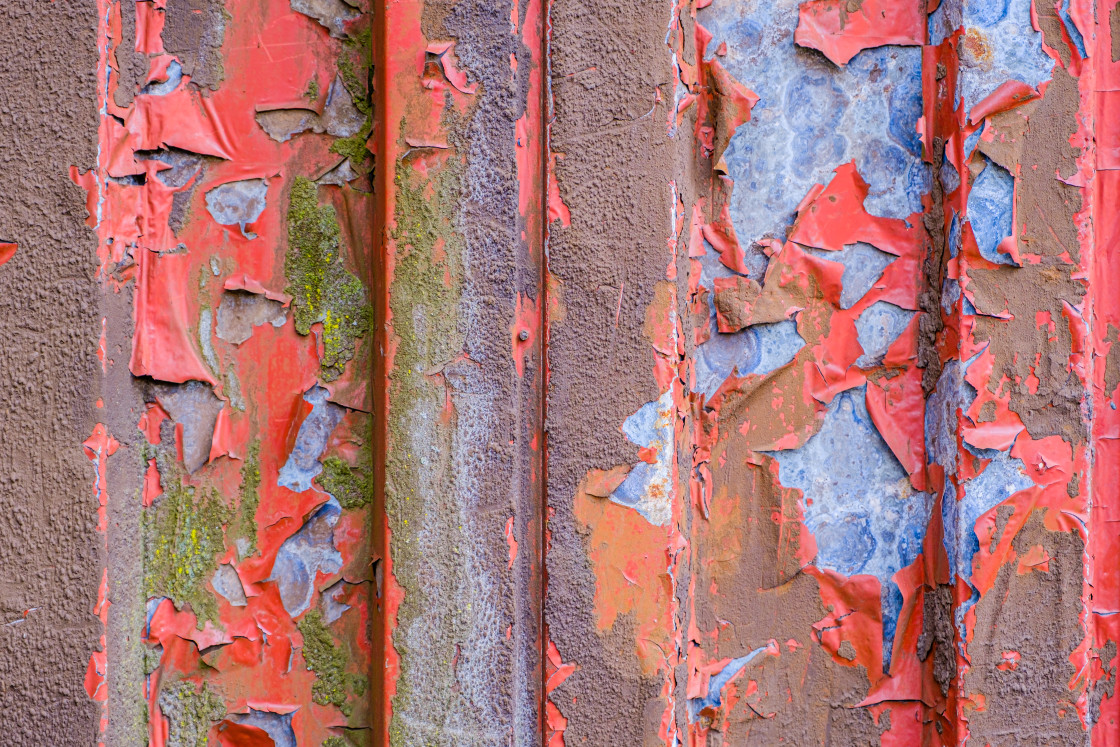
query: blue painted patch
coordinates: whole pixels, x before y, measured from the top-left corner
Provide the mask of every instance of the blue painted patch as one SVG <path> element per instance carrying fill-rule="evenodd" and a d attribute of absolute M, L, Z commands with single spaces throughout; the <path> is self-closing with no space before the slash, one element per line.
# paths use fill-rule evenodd
<path fill-rule="evenodd" d="M 1080 56 L 1084 59 L 1088 58 L 1083 36 L 1073 20 L 1069 12 L 1070 8 L 1070 0 L 1064 0 L 1058 10 L 1058 14 L 1069 37 L 1078 51 Z"/>
<path fill-rule="evenodd" d="M 1021 460 L 1013 458 L 1008 452 L 997 452 L 981 474 L 964 484 L 964 498 L 958 501 L 954 494 L 948 491 L 943 498 L 942 515 L 946 529 L 944 543 L 949 559 L 951 572 L 971 584 L 973 558 L 979 547 L 979 539 L 975 532 L 975 524 L 979 517 L 1016 493 L 1035 484 L 1023 471 L 1024 466 Z"/>
<path fill-rule="evenodd" d="M 994 26 L 1007 18 L 1011 0 L 967 0 L 964 5 L 964 16 L 971 25 L 982 27 L 990 27 Z"/>
<path fill-rule="evenodd" d="M 795 320 L 787 320 L 778 323 L 753 325 L 735 333 L 727 334 L 715 332 L 710 339 L 698 347 L 694 356 L 696 380 L 696 391 L 704 393 L 709 399 L 733 372 L 737 371 L 739 376 L 754 374 L 765 375 L 790 362 L 806 342 L 797 332 Z"/>
<path fill-rule="evenodd" d="M 1013 234 L 1014 177 L 1004 168 L 984 156 L 985 167 L 974 181 L 967 200 L 967 218 L 972 227 L 981 255 L 990 262 L 1008 265 L 1015 265 L 1010 256 L 998 251 L 999 242 Z"/>
<path fill-rule="evenodd" d="M 237 724 L 259 728 L 267 733 L 276 747 L 297 747 L 296 737 L 291 723 L 293 714 L 282 714 L 249 708 L 249 714 L 231 714 L 226 718 Z"/>
<path fill-rule="evenodd" d="M 278 476 L 278 485 L 298 493 L 311 489 L 312 480 L 322 472 L 322 465 L 317 459 L 324 452 L 331 434 L 342 418 L 343 408 L 328 401 L 329 392 L 324 388 L 316 385 L 304 394 L 303 400 L 312 405 L 312 410 L 301 424 L 294 447 Z"/>
<path fill-rule="evenodd" d="M 886 267 L 897 258 L 893 255 L 883 252 L 864 242 L 859 242 L 845 246 L 841 251 L 829 251 L 804 247 L 806 252 L 816 257 L 841 264 L 845 267 L 842 276 L 842 289 L 839 308 L 848 309 L 855 305 L 872 287 L 881 276 Z"/>
<path fill-rule="evenodd" d="M 925 443 L 928 460 L 941 466 L 947 474 L 956 474 L 958 465 L 957 436 L 959 430 L 957 412 L 967 410 L 974 399 L 975 391 L 963 380 L 964 364 L 956 360 L 949 360 L 945 365 L 933 392 L 927 397 L 925 411 Z"/>
<path fill-rule="evenodd" d="M 247 179 L 222 184 L 207 191 L 205 197 L 207 210 L 218 224 L 225 226 L 238 226 L 245 237 L 249 239 L 255 238 L 256 234 L 246 230 L 247 226 L 255 222 L 265 210 L 268 187 L 265 179 Z"/>
<path fill-rule="evenodd" d="M 303 526 L 283 543 L 277 553 L 273 568 L 268 580 L 277 582 L 284 609 L 294 618 L 310 608 L 317 573 L 334 574 L 342 568 L 342 557 L 333 544 L 333 530 L 341 514 L 341 506 L 332 498 L 315 511 Z"/>
<path fill-rule="evenodd" d="M 941 299 L 941 307 L 943 312 L 947 315 L 951 314 L 954 306 L 960 298 L 961 294 L 961 288 L 959 282 L 953 278 L 946 278 L 943 284 Z"/>
<path fill-rule="evenodd" d="M 168 76 L 167 80 L 159 82 L 153 82 L 142 87 L 137 95 L 145 95 L 164 96 L 169 94 L 176 90 L 181 82 L 183 77 L 181 65 L 178 60 L 172 60 L 168 65 L 167 72 Z"/>
<path fill-rule="evenodd" d="M 934 46 L 939 45 L 962 25 L 963 9 L 960 0 L 942 0 L 935 11 L 929 15 L 928 26 L 928 43 Z M 1003 0 L 996 0 L 997 4 Z"/>
<path fill-rule="evenodd" d="M 961 236 L 961 222 L 960 215 L 954 211 L 949 227 L 948 238 L 948 247 L 952 258 L 958 257 L 962 239 Z"/>
<path fill-rule="evenodd" d="M 343 613 L 351 609 L 351 606 L 337 599 L 348 586 L 354 586 L 341 579 L 322 591 L 320 601 L 325 622 L 329 625 L 334 623 L 341 617 Z"/>
<path fill-rule="evenodd" d="M 865 353 L 856 360 L 856 365 L 863 368 L 879 365 L 890 347 L 902 333 L 917 312 L 903 309 L 886 301 L 878 301 L 864 310 L 855 322 L 858 340 Z"/>
<path fill-rule="evenodd" d="M 1017 80 L 1035 88 L 1052 76 L 1053 60 L 1042 50 L 1042 34 L 1034 30 L 1030 17 L 1031 0 L 969 0 L 964 6 L 963 21 L 965 36 L 960 45 L 961 82 L 960 91 L 965 110 L 969 111 L 1006 81 Z"/>
<path fill-rule="evenodd" d="M 671 519 L 672 475 L 676 413 L 672 390 L 662 393 L 659 399 L 648 403 L 624 421 L 622 431 L 632 443 L 644 448 L 653 448 L 656 452 L 656 461 L 652 464 L 641 460 L 634 466 L 623 482 L 609 497 L 612 501 L 634 509 L 654 525 L 663 526 Z"/>
<path fill-rule="evenodd" d="M 916 126 L 922 112 L 920 48 L 884 46 L 860 52 L 844 67 L 835 66 L 819 54 L 796 47 L 794 40 L 800 0 L 776 0 L 766 3 L 715 2 L 699 12 L 699 20 L 714 35 L 709 50 L 726 41 L 729 52 L 721 61 L 735 78 L 759 95 L 751 121 L 738 129 L 724 155 L 734 186 L 730 209 L 737 234 L 746 246 L 768 235 L 782 238 L 791 224 L 796 207 L 815 183 L 828 184 L 835 168 L 853 159 L 871 189 L 865 207 L 874 214 L 903 218 L 921 210 L 921 196 L 928 190 L 929 170 L 922 162 Z"/>
<path fill-rule="evenodd" d="M 966 159 L 970 158 L 972 154 L 979 142 L 982 132 L 982 128 L 979 128 L 974 131 L 966 138 L 963 146 L 964 156 Z"/>
<path fill-rule="evenodd" d="M 939 170 L 939 174 L 944 192 L 948 195 L 955 191 L 961 184 L 960 176 L 956 168 L 950 160 L 947 155 L 943 155 L 942 163 Z"/>
<path fill-rule="evenodd" d="M 732 660 L 717 673 L 710 678 L 707 695 L 702 698 L 692 698 L 687 701 L 689 718 L 690 723 L 695 723 L 700 712 L 707 708 L 718 709 L 722 704 L 722 690 L 730 680 L 751 662 L 766 651 L 767 647 L 760 647 L 746 655 Z"/>
<path fill-rule="evenodd" d="M 779 463 L 779 479 L 783 486 L 802 490 L 805 523 L 818 542 L 815 565 L 848 576 L 866 573 L 880 579 L 884 632 L 883 647 L 884 671 L 888 671 L 902 595 L 892 578 L 897 571 L 913 562 L 921 550 L 931 503 L 931 495 L 913 491 L 907 474 L 873 424 L 865 404 L 865 386 L 840 393 L 829 406 L 821 430 L 798 449 L 770 452 Z"/>

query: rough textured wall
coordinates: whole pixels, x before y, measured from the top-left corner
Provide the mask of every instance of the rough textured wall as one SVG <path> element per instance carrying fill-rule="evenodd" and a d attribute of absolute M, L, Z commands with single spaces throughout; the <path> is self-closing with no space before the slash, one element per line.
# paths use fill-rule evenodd
<path fill-rule="evenodd" d="M 56 3 L 9 3 L 0 13 L 26 37 L 0 56 L 7 186 L 0 187 L 0 301 L 6 308 L 0 483 L 5 576 L 0 593 L 0 691 L 12 744 L 294 745 L 1116 744 L 1120 730 L 1116 678 L 1120 575 L 1116 574 L 1120 304 L 1115 300 L 1120 10 L 1079 0 L 599 0 L 109 0 Z"/>
<path fill-rule="evenodd" d="M 85 230 L 82 192 L 65 179 L 71 163 L 93 161 L 97 147 L 95 2 L 54 3 L 10 2 L 0 7 L 0 16 L 7 27 L 20 29 L 20 43 L 0 51 L 0 157 L 6 176 L 0 190 L 0 304 L 5 353 L 0 358 L 2 416 L 0 420 L 0 678 L 0 701 L 9 717 L 4 740 L 10 744 L 66 744 L 77 734 L 92 745 L 99 714 L 83 693 L 83 679 L 90 652 L 97 646 L 102 627 L 94 614 L 105 548 L 96 531 L 98 506 L 88 466 L 80 446 L 95 423 L 98 293 L 93 283 L 95 239 Z"/>

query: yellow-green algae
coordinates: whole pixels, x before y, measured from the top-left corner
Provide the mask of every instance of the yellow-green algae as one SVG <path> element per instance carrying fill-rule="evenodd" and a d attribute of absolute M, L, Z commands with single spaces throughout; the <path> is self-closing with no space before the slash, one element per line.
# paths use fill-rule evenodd
<path fill-rule="evenodd" d="M 184 486 L 179 469 L 159 461 L 163 493 L 143 515 L 142 526 L 144 557 L 144 592 L 147 598 L 168 597 L 179 607 L 189 605 L 196 616 L 200 629 L 206 620 L 218 620 L 217 605 L 214 595 L 207 589 L 207 582 L 216 569 L 216 556 L 224 550 L 224 527 L 233 515 L 216 491 Z"/>
<path fill-rule="evenodd" d="M 338 501 L 342 508 L 347 509 L 360 508 L 368 504 L 372 499 L 373 485 L 369 470 L 352 468 L 338 456 L 331 456 L 321 461 L 323 470 L 317 479 L 320 486 Z"/>
<path fill-rule="evenodd" d="M 421 574 L 426 563 L 435 562 L 422 554 L 418 538 L 425 531 L 449 539 L 459 530 L 457 514 L 440 503 L 453 494 L 452 430 L 439 426 L 431 436 L 431 455 L 413 450 L 415 423 L 425 415 L 431 423 L 439 423 L 446 396 L 442 387 L 433 384 L 425 372 L 451 361 L 463 350 L 464 338 L 459 326 L 459 305 L 461 296 L 463 239 L 455 229 L 462 165 L 455 159 L 451 159 L 428 179 L 403 162 L 397 164 L 395 180 L 395 266 L 389 301 L 397 344 L 389 384 L 389 444 L 386 457 L 386 513 L 391 529 L 395 579 L 406 592 L 398 612 L 398 631 L 407 631 L 430 605 Z M 432 652 L 410 652 L 406 637 L 398 634 L 393 642 L 401 657 L 402 672 L 397 684 L 394 713 L 401 713 L 414 698 L 422 699 L 424 708 L 434 707 L 431 696 L 443 697 L 448 707 L 457 696 L 449 686 L 438 693 L 416 694 L 409 671 L 414 659 L 431 657 Z M 451 642 L 465 638 L 469 622 L 467 611 L 446 609 L 433 639 Z M 440 594 L 452 594 L 467 581 L 452 576 L 462 565 L 450 560 Z M 395 717 L 389 730 L 392 744 L 408 742 L 408 727 Z M 449 558 L 453 558 L 454 547 L 447 548 Z M 441 243 L 443 251 L 437 256 L 436 245 Z"/>
<path fill-rule="evenodd" d="M 287 218 L 289 243 L 284 270 L 288 281 L 286 292 L 293 297 L 292 305 L 295 328 L 300 334 L 308 335 L 313 324 L 323 323 L 323 353 L 321 364 L 321 376 L 324 381 L 333 381 L 341 375 L 347 362 L 354 357 L 356 339 L 368 334 L 372 318 L 366 289 L 360 280 L 346 269 L 341 254 L 341 233 L 334 205 L 320 205 L 316 185 L 305 177 L 296 177 L 291 188 Z"/>
<path fill-rule="evenodd" d="M 260 462 L 260 443 L 257 439 L 251 445 L 241 470 L 241 482 L 239 490 L 239 501 L 236 513 L 229 527 L 229 538 L 238 544 L 239 557 L 244 558 L 257 552 L 257 529 L 256 514 L 260 500 L 259 489 L 261 481 Z"/>
<path fill-rule="evenodd" d="M 169 721 L 167 747 L 208 747 L 208 736 L 213 724 L 221 720 L 227 714 L 223 700 L 204 683 L 200 687 L 186 680 L 163 686 L 158 699 L 160 709 Z"/>
<path fill-rule="evenodd" d="M 331 146 L 330 151 L 349 158 L 352 168 L 358 173 L 367 173 L 366 160 L 370 154 L 366 146 L 372 130 L 372 104 L 370 100 L 368 79 L 372 64 L 371 28 L 364 28 L 354 39 L 345 40 L 343 51 L 338 60 L 339 76 L 351 97 L 356 108 L 364 117 L 363 125 L 355 135 L 337 139 Z"/>
<path fill-rule="evenodd" d="M 316 679 L 312 686 L 312 699 L 319 705 L 333 705 L 339 707 L 344 715 L 350 716 L 353 707 L 346 701 L 350 695 L 360 696 L 365 693 L 367 682 L 365 677 L 347 673 L 346 668 L 349 658 L 341 647 L 337 646 L 331 633 L 318 609 L 312 609 L 300 621 L 298 626 L 303 639 L 302 653 L 307 669 L 315 673 Z"/>

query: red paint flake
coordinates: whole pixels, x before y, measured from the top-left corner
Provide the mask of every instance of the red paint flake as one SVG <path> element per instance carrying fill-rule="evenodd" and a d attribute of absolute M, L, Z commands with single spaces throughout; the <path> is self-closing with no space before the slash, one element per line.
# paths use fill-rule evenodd
<path fill-rule="evenodd" d="M 0 242 L 0 266 L 12 259 L 17 251 L 18 247 L 16 243 L 10 242 Z"/>
<path fill-rule="evenodd" d="M 810 0 L 801 4 L 795 38 L 798 45 L 819 50 L 837 65 L 843 65 L 863 49 L 888 45 L 919 46 L 925 42 L 927 33 L 926 3 L 922 0 L 863 0 L 855 11 L 850 10 L 852 4 L 844 0 Z"/>
<path fill-rule="evenodd" d="M 1027 552 L 1019 556 L 1017 571 L 1018 575 L 1025 575 L 1033 571 L 1050 572 L 1049 564 L 1051 557 L 1047 551 L 1040 545 L 1032 545 Z"/>
<path fill-rule="evenodd" d="M 509 548 L 509 568 L 512 569 L 516 559 L 518 550 L 518 543 L 514 535 L 514 517 L 510 516 L 507 520 L 505 530 L 505 534 Z"/>
<path fill-rule="evenodd" d="M 1012 671 L 1016 670 L 1021 659 L 1020 653 L 1016 651 L 1003 651 L 1001 655 L 1001 660 L 996 669 L 1003 671 Z"/>

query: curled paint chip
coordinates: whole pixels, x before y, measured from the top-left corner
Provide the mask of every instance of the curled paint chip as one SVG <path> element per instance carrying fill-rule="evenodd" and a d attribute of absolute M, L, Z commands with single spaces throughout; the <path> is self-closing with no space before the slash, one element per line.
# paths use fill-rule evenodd
<path fill-rule="evenodd" d="M 10 242 L 0 242 L 0 265 L 2 265 L 9 261 L 15 254 L 18 248 L 17 244 Z"/>

